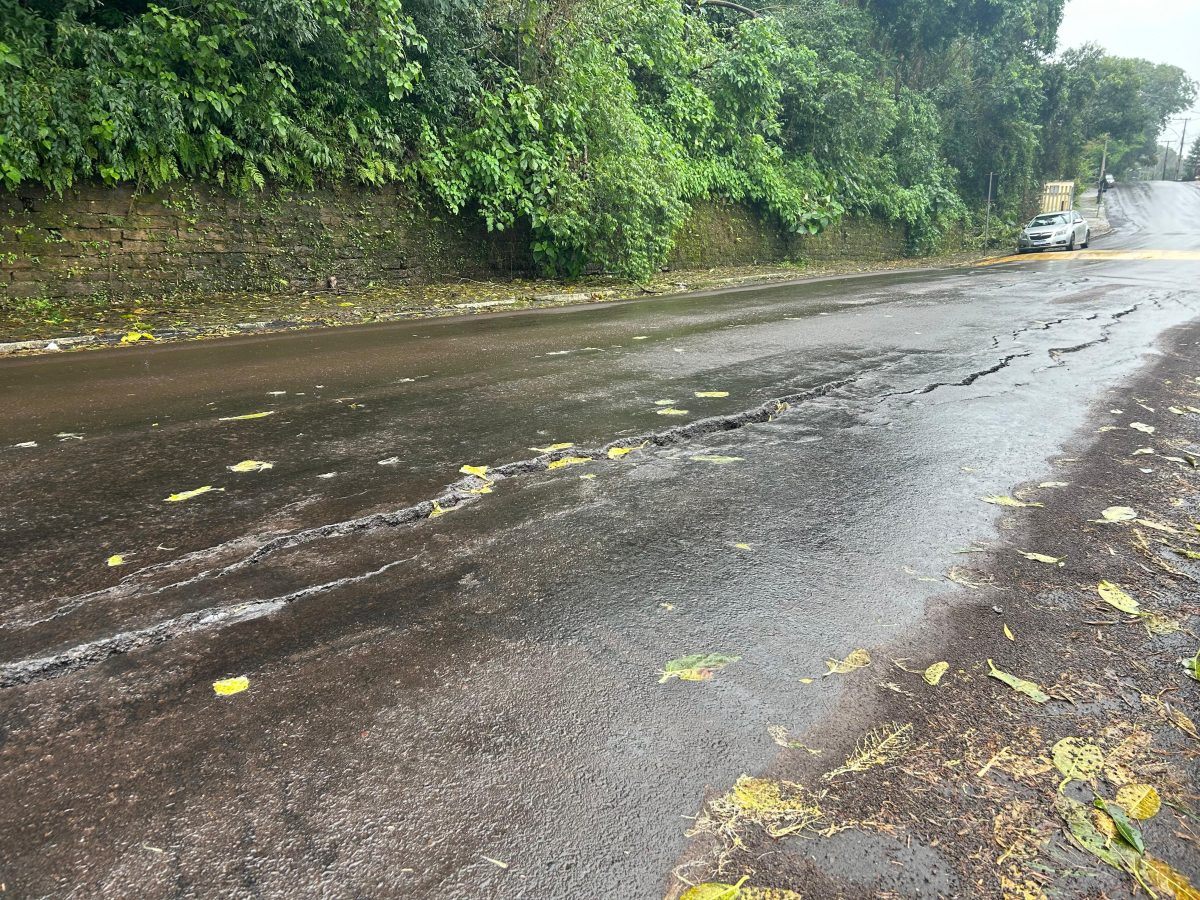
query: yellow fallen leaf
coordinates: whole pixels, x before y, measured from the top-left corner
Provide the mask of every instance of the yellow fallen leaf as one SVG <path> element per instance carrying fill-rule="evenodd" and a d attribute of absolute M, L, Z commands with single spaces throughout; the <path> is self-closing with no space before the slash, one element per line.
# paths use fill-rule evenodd
<path fill-rule="evenodd" d="M 844 660 L 827 659 L 826 663 L 828 670 L 825 674 L 846 674 L 869 665 L 871 660 L 869 653 L 865 649 L 857 648 L 850 653 Z"/>
<path fill-rule="evenodd" d="M 155 339 L 153 335 L 147 332 L 137 331 L 130 331 L 120 339 L 120 343 L 125 344 L 130 344 L 142 341 L 154 341 Z"/>
<path fill-rule="evenodd" d="M 1156 427 L 1139 422 L 1131 422 L 1129 428 L 1149 434 L 1154 434 Z"/>
<path fill-rule="evenodd" d="M 1135 510 L 1127 506 L 1111 506 L 1102 511 L 1101 515 L 1103 519 L 1108 522 L 1120 522 L 1129 521 L 1137 518 L 1137 514 Z"/>
<path fill-rule="evenodd" d="M 1044 507 L 1044 503 L 1024 501 L 1009 496 L 999 495 L 993 495 L 979 498 L 984 502 L 996 505 L 1008 507 L 1029 508 Z"/>
<path fill-rule="evenodd" d="M 1132 819 L 1147 820 L 1154 817 L 1159 811 L 1161 807 L 1161 800 L 1156 789 L 1152 785 L 1131 783 L 1126 784 L 1119 788 L 1116 794 L 1116 801 Z"/>
<path fill-rule="evenodd" d="M 653 402 L 657 406 L 669 406 L 673 405 L 676 401 L 672 399 L 660 399 Z"/>
<path fill-rule="evenodd" d="M 178 502 L 187 500 L 199 495 L 212 491 L 224 491 L 224 488 L 215 488 L 210 485 L 206 485 L 196 489 L 173 494 L 165 498 L 164 502 Z"/>
<path fill-rule="evenodd" d="M 597 476 L 593 473 L 588 473 L 578 476 L 582 480 L 594 480 Z"/>
<path fill-rule="evenodd" d="M 575 446 L 572 442 L 564 442 L 562 443 L 557 443 L 544 447 L 531 447 L 530 449 L 536 452 L 545 454 L 555 452 L 560 450 L 569 449 Z"/>
<path fill-rule="evenodd" d="M 808 677 L 799 677 L 799 682 L 806 685 L 814 683 L 815 679 Z"/>
<path fill-rule="evenodd" d="M 1117 585 L 1106 580 L 1102 580 L 1097 586 L 1097 591 L 1102 600 L 1120 611 L 1132 615 L 1139 614 L 1139 603 Z"/>
<path fill-rule="evenodd" d="M 439 517 L 445 514 L 447 510 L 440 506 L 439 501 L 434 501 L 430 512 L 428 516 L 430 519 Z"/>
<path fill-rule="evenodd" d="M 1143 871 L 1147 880 L 1155 888 L 1162 892 L 1161 896 L 1171 896 L 1178 900 L 1200 900 L 1200 889 L 1192 885 L 1188 878 L 1164 861 L 1146 854 Z"/>
<path fill-rule="evenodd" d="M 1029 697 L 1035 702 L 1040 704 L 1048 702 L 1050 698 L 1037 683 L 1003 671 L 996 668 L 992 659 L 987 659 L 989 670 L 988 675 L 1004 683 L 1014 690 L 1024 694 Z"/>
<path fill-rule="evenodd" d="M 214 681 L 212 685 L 215 692 L 218 696 L 226 696 L 239 693 L 246 690 L 250 684 L 247 676 L 238 676 L 230 678 Z"/>
<path fill-rule="evenodd" d="M 502 869 L 508 869 L 509 865 L 507 862 L 489 857 L 481 854 L 481 858 Z"/>
<path fill-rule="evenodd" d="M 1104 767 L 1104 754 L 1100 747 L 1091 742 L 1079 737 L 1066 737 L 1057 742 L 1052 749 L 1052 759 L 1055 766 L 1064 777 L 1059 786 L 1059 792 L 1070 780 L 1091 781 Z"/>
<path fill-rule="evenodd" d="M 1015 638 L 1009 626 L 1005 623 L 1003 626 L 1003 633 L 1006 638 L 1011 641 L 1015 641 Z"/>
<path fill-rule="evenodd" d="M 734 546 L 737 549 L 748 551 L 752 551 L 753 549 L 751 545 L 747 543 L 735 543 Z"/>
<path fill-rule="evenodd" d="M 568 456 L 554 460 L 547 464 L 547 469 L 552 470 L 574 465 L 584 464 L 591 461 L 592 457 Z"/>
<path fill-rule="evenodd" d="M 925 670 L 923 674 L 924 680 L 932 686 L 937 686 L 942 678 L 948 670 L 949 666 L 948 662 L 942 661 L 930 665 Z"/>
<path fill-rule="evenodd" d="M 462 489 L 463 493 L 479 495 L 491 493 L 493 489 L 492 485 L 493 483 L 489 481 L 484 481 L 484 483 L 476 487 Z"/>
<path fill-rule="evenodd" d="M 1036 561 L 1047 564 L 1060 565 L 1065 557 L 1058 558 L 1039 553 L 1019 551 L 1020 555 L 1032 561 Z"/>
<path fill-rule="evenodd" d="M 657 414 L 661 415 L 680 416 L 689 414 L 689 410 L 683 409 L 679 409 L 672 407 L 665 407 L 657 410 Z"/>
<path fill-rule="evenodd" d="M 488 470 L 487 466 L 464 465 L 460 467 L 459 473 L 470 475 L 486 480 Z"/>
<path fill-rule="evenodd" d="M 262 471 L 268 470 L 273 468 L 273 463 L 255 460 L 246 460 L 234 465 L 226 467 L 231 471 L 240 473 Z"/>
<path fill-rule="evenodd" d="M 337 304 L 339 307 L 344 308 L 354 307 L 356 305 L 351 302 L 342 302 Z"/>
<path fill-rule="evenodd" d="M 1168 411 L 1176 415 L 1186 415 L 1186 411 L 1177 407 L 1173 406 L 1169 406 Z"/>
<path fill-rule="evenodd" d="M 240 421 L 264 418 L 275 414 L 275 411 L 264 411 L 253 413 L 219 418 L 219 421 Z"/>
<path fill-rule="evenodd" d="M 125 564 L 125 557 L 120 554 L 114 554 L 106 560 L 108 566 L 111 567 L 119 566 Z"/>
<path fill-rule="evenodd" d="M 644 448 L 648 442 L 644 442 L 638 445 L 625 447 L 611 447 L 607 452 L 608 459 L 618 459 L 636 450 Z"/>
<path fill-rule="evenodd" d="M 1069 483 L 1060 481 L 1046 481 L 1048 482 L 1043 482 L 1038 485 L 1039 488 L 1058 488 L 1067 487 Z"/>
<path fill-rule="evenodd" d="M 729 396 L 729 392 L 725 391 L 698 391 L 693 394 L 698 398 L 724 398 Z"/>
<path fill-rule="evenodd" d="M 1132 455 L 1153 455 L 1156 451 L 1152 448 L 1147 447 L 1145 448 L 1140 448 L 1134 451 L 1133 451 Z"/>
<path fill-rule="evenodd" d="M 713 464 L 726 464 L 744 460 L 742 457 L 719 455 L 697 455 L 689 458 L 693 461 L 707 462 Z"/>

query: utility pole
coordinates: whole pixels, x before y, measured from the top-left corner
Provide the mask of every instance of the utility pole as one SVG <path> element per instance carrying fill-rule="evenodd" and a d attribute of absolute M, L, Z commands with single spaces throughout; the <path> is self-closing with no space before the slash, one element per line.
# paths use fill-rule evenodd
<path fill-rule="evenodd" d="M 992 203 L 993 181 L 994 172 L 990 172 L 988 178 L 989 178 L 985 218 L 985 248 L 989 246 L 990 242 L 990 210 Z"/>
<path fill-rule="evenodd" d="M 1098 185 L 1097 202 L 1098 207 L 1102 200 L 1105 186 L 1105 181 L 1107 154 L 1107 148 L 1110 135 L 1106 134 L 1105 139 Z"/>
<path fill-rule="evenodd" d="M 1161 180 L 1166 180 L 1166 176 L 1168 160 L 1170 149 L 1169 145 L 1162 145 L 1163 157 L 1163 164 Z"/>
<path fill-rule="evenodd" d="M 1187 129 L 1190 119 L 1182 119 L 1183 123 L 1181 131 L 1180 146 L 1177 164 L 1176 180 L 1179 181 L 1181 177 L 1181 169 L 1183 158 L 1184 142 Z"/>

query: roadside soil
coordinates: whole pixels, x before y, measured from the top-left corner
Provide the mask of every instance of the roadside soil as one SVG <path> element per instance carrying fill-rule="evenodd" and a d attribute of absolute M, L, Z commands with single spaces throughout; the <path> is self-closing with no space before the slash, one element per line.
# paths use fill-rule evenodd
<path fill-rule="evenodd" d="M 666 271 L 643 284 L 608 276 L 592 276 L 570 281 L 512 279 L 483 281 L 460 278 L 443 282 L 399 287 L 293 293 L 182 295 L 123 302 L 20 300 L 0 301 L 0 355 L 119 346 L 142 341 L 180 341 L 316 327 L 330 327 L 446 316 L 458 316 L 630 300 L 663 295 L 887 271 L 972 264 L 987 255 L 979 252 L 965 252 L 931 258 L 913 258 L 871 263 L 852 261 L 817 265 L 789 264 Z"/>
<path fill-rule="evenodd" d="M 1091 434 L 1050 463 L 1043 480 L 1018 486 L 1011 497 L 1035 505 L 1003 509 L 998 543 L 962 549 L 961 566 L 939 576 L 955 586 L 931 604 L 922 625 L 893 646 L 871 651 L 868 666 L 834 665 L 829 678 L 846 680 L 847 694 L 836 715 L 808 732 L 789 734 L 787 722 L 770 727 L 780 751 L 766 771 L 712 789 L 690 832 L 693 838 L 668 887 L 668 897 L 774 900 L 855 897 L 1119 897 L 1200 898 L 1200 731 L 1200 684 L 1193 678 L 1200 575 L 1200 323 L 1170 332 L 1161 358 L 1123 388 L 1111 390 L 1094 411 Z M 1139 605 L 1134 615 L 1103 600 L 1099 583 L 1110 582 Z M 994 668 L 1034 683 L 1045 697 L 1029 697 L 988 672 Z M 1113 507 L 1130 507 L 1133 517 L 1109 523 L 1103 513 Z M 739 884 L 737 893 L 695 888 L 694 884 Z M 1122 809 L 1139 835 L 1122 834 Z M 1095 798 L 1124 806 L 1095 809 Z M 940 663 L 947 669 L 935 686 L 932 682 Z"/>

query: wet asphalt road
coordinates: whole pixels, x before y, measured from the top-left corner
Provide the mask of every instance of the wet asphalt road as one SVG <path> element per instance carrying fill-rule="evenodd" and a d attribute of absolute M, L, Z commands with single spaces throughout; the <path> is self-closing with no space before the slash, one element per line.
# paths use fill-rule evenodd
<path fill-rule="evenodd" d="M 997 511 L 976 498 L 1054 476 L 1050 460 L 1084 439 L 1088 414 L 1109 409 L 1106 392 L 1144 364 L 1160 334 L 1200 314 L 1200 186 L 1124 185 L 1112 195 L 1117 233 L 1094 246 L 1165 259 L 1057 255 L 978 268 L 882 275 L 562 311 L 388 325 L 0 361 L 0 798 L 0 879 L 11 896 L 658 897 L 705 793 L 763 768 L 775 749 L 767 724 L 798 730 L 840 710 L 837 679 L 817 679 L 826 658 L 892 640 L 958 589 L 943 578 L 973 541 L 995 541 Z M 435 518 L 422 517 L 464 464 L 501 466 L 558 441 L 593 449 L 636 436 L 651 442 L 623 458 L 515 475 Z M 670 658 L 709 650 L 742 657 L 709 683 L 659 682 L 656 673 Z M 243 562 L 270 539 L 354 519 L 345 527 Z M 785 396 L 793 402 L 771 421 L 739 425 L 738 414 Z M 247 675 L 250 690 L 220 699 L 210 683 Z M 274 462 L 270 471 L 236 474 L 226 468 L 248 458 Z M 205 485 L 217 489 L 179 503 L 163 498 Z M 681 435 L 680 427 L 712 416 L 710 426 Z M 662 399 L 687 414 L 660 415 Z M 693 456 L 739 457 L 721 465 Z"/>

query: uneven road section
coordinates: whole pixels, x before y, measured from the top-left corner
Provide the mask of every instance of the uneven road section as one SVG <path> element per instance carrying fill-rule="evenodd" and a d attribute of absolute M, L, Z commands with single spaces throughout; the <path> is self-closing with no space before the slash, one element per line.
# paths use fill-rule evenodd
<path fill-rule="evenodd" d="M 839 678 L 820 678 L 826 662 L 918 632 L 930 601 L 944 605 L 971 590 L 952 581 L 962 548 L 997 539 L 997 509 L 977 500 L 1041 479 L 1114 389 L 1148 363 L 1162 334 L 1200 316 L 1200 261 L 1144 250 L 1200 250 L 1200 188 L 1166 183 L 1124 186 L 1113 193 L 1115 234 L 1095 245 L 1141 258 L 1023 260 L 982 268 L 834 280 L 549 313 L 357 328 L 0 362 L 0 548 L 0 809 L 1 881 L 17 896 L 138 892 L 141 896 L 655 897 L 668 890 L 707 792 L 764 769 L 779 750 L 766 726 L 850 719 Z M 667 661 L 699 652 L 739 657 L 709 681 L 659 680 Z M 218 697 L 213 681 L 245 675 L 248 690 Z M 261 471 L 230 471 L 248 460 L 272 463 Z M 489 467 L 484 477 L 459 473 L 461 465 Z"/>

